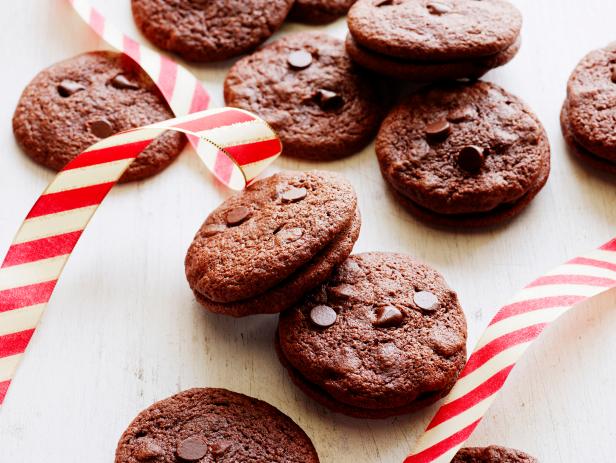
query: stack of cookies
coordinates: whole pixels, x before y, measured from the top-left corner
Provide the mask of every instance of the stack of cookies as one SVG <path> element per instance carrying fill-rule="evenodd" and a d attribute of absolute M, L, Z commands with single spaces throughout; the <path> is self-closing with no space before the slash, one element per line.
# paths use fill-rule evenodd
<path fill-rule="evenodd" d="M 505 64 L 515 56 L 520 47 L 521 13 L 506 0 L 440 0 L 436 1 L 416 0 L 358 0 L 349 11 L 348 18 L 349 33 L 346 43 L 347 50 L 352 59 L 360 65 L 380 74 L 418 82 L 428 82 L 445 79 L 478 78 L 491 69 Z"/>

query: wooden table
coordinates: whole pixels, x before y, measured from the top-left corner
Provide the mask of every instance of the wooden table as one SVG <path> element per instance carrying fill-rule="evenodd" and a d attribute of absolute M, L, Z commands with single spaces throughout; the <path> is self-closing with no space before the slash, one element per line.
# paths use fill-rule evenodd
<path fill-rule="evenodd" d="M 305 397 L 291 383 L 276 358 L 271 342 L 277 318 L 265 316 L 237 320 L 208 314 L 196 304 L 184 278 L 183 258 L 193 235 L 206 215 L 229 193 L 213 184 L 212 177 L 188 149 L 164 174 L 144 182 L 116 188 L 98 212 L 71 259 L 0 414 L 0 462 L 110 463 L 120 434 L 138 411 L 155 401 L 195 385 L 225 387 L 266 400 L 293 417 L 312 438 L 324 463 L 401 462 L 435 410 L 382 421 L 363 421 L 332 414 Z M 552 144 L 553 166 L 549 184 L 521 217 L 501 229 L 475 233 L 438 232 L 414 220 L 388 195 L 371 146 L 350 159 L 321 165 L 280 158 L 274 169 L 325 168 L 344 173 L 357 188 L 364 225 L 355 251 L 379 250 L 409 252 L 439 269 L 459 293 L 468 319 L 470 349 L 500 303 L 532 278 L 567 258 L 608 240 L 616 231 L 616 184 L 613 178 L 583 169 L 568 153 L 559 130 L 558 116 L 569 72 L 584 54 L 615 39 L 616 3 L 601 0 L 517 1 L 524 14 L 523 47 L 513 62 L 486 76 L 527 101 L 545 124 Z M 616 433 L 612 417 L 616 411 L 616 368 L 613 363 L 616 339 L 616 293 L 610 293 L 597 302 L 568 315 L 548 331 L 514 371 L 503 392 L 471 439 L 472 444 L 503 444 L 527 450 L 545 462 L 615 461 Z M 11 132 L 11 116 L 22 88 L 40 69 L 62 59 L 103 46 L 62 0 L 3 1 L 0 17 L 0 57 L 3 64 L 0 90 L 0 254 L 4 252 L 27 211 L 53 174 L 33 163 L 17 147 Z M 138 37 L 127 0 L 94 2 L 109 19 L 123 30 Z M 230 63 L 190 67 L 211 90 L 214 105 L 222 105 L 221 84 Z M 343 38 L 346 27 L 342 20 L 322 29 Z M 286 24 L 280 34 L 307 27 Z"/>

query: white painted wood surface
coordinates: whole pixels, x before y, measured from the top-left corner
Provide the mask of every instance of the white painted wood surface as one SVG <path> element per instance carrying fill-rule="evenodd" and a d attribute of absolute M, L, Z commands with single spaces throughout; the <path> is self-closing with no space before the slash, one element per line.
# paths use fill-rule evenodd
<path fill-rule="evenodd" d="M 401 462 L 435 409 L 418 414 L 382 421 L 364 421 L 334 415 L 304 397 L 289 381 L 271 346 L 276 319 L 268 316 L 237 320 L 206 314 L 195 302 L 184 278 L 183 257 L 193 235 L 207 213 L 229 193 L 214 185 L 210 175 L 188 151 L 162 175 L 148 181 L 116 188 L 96 215 L 70 261 L 0 413 L 0 462 L 112 462 L 117 438 L 140 409 L 183 389 L 196 386 L 225 387 L 267 400 L 294 418 L 310 434 L 324 463 Z M 454 233 L 429 229 L 404 212 L 385 190 L 372 147 L 347 160 L 319 165 L 280 159 L 274 168 L 326 168 L 347 174 L 358 191 L 364 222 L 356 251 L 383 250 L 411 253 L 439 268 L 460 295 L 469 323 L 470 348 L 500 303 L 535 276 L 566 259 L 603 242 L 616 234 L 616 180 L 584 169 L 568 155 L 559 130 L 558 117 L 568 75 L 578 60 L 588 51 L 615 39 L 616 3 L 602 0 L 517 1 L 524 14 L 523 47 L 513 62 L 486 76 L 529 102 L 548 129 L 553 151 L 553 171 L 547 187 L 521 217 L 500 230 L 474 233 Z M 616 369 L 613 360 L 616 343 L 616 293 L 610 293 L 596 303 L 568 315 L 548 331 L 515 370 L 504 391 L 471 439 L 472 444 L 503 444 L 527 450 L 546 462 L 615 461 L 616 431 L 612 417 L 616 411 Z M 103 46 L 62 0 L 2 2 L 0 17 L 0 141 L 0 252 L 3 256 L 25 213 L 53 175 L 22 155 L 11 134 L 11 116 L 21 90 L 39 70 L 61 59 Z M 131 18 L 128 0 L 94 2 L 111 21 L 128 33 L 138 36 Z M 209 86 L 215 106 L 222 103 L 221 84 L 230 63 L 190 67 Z M 344 20 L 323 29 L 343 38 Z M 285 25 L 282 34 L 304 27 Z"/>

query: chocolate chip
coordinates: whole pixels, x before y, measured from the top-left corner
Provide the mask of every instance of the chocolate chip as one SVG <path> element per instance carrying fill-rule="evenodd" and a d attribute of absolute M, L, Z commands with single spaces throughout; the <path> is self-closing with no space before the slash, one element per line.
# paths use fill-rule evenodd
<path fill-rule="evenodd" d="M 276 241 L 280 244 L 290 243 L 296 241 L 302 237 L 304 232 L 303 228 L 293 228 L 287 229 L 283 228 L 283 229 L 276 233 Z"/>
<path fill-rule="evenodd" d="M 439 306 L 438 299 L 436 295 L 429 291 L 419 291 L 414 294 L 414 301 L 417 306 L 423 310 L 428 311 L 432 311 L 437 310 Z"/>
<path fill-rule="evenodd" d="M 403 314 L 399 309 L 391 305 L 388 305 L 377 308 L 376 313 L 376 319 L 373 324 L 378 327 L 390 327 L 399 326 L 402 322 L 404 318 Z"/>
<path fill-rule="evenodd" d="M 458 154 L 457 161 L 458 166 L 462 169 L 470 173 L 478 173 L 481 169 L 484 162 L 484 152 L 483 148 L 474 145 L 470 145 L 461 149 Z"/>
<path fill-rule="evenodd" d="M 448 113 L 447 119 L 452 122 L 461 122 L 470 119 L 472 115 L 471 109 L 467 107 L 460 107 L 453 110 Z"/>
<path fill-rule="evenodd" d="M 208 448 L 207 444 L 203 438 L 199 436 L 191 436 L 180 443 L 177 448 L 177 453 L 178 457 L 186 461 L 195 461 L 199 460 L 205 456 L 208 452 Z"/>
<path fill-rule="evenodd" d="M 99 138 L 103 139 L 108 137 L 113 134 L 114 130 L 110 122 L 105 119 L 99 119 L 101 120 L 96 120 L 90 123 L 90 129 L 93 134 Z"/>
<path fill-rule="evenodd" d="M 343 98 L 338 94 L 336 92 L 324 89 L 318 89 L 314 96 L 314 99 L 323 110 L 332 110 L 340 108 L 343 104 Z"/>
<path fill-rule="evenodd" d="M 138 89 L 139 87 L 137 84 L 131 81 L 123 74 L 117 74 L 111 81 L 112 86 L 119 89 Z"/>
<path fill-rule="evenodd" d="M 376 7 L 386 6 L 390 6 L 393 4 L 393 0 L 377 0 L 377 1 L 375 4 Z"/>
<path fill-rule="evenodd" d="M 134 457 L 139 461 L 146 461 L 164 455 L 164 451 L 152 438 L 146 437 L 139 438 L 135 440 L 135 450 Z"/>
<path fill-rule="evenodd" d="M 429 124 L 425 126 L 425 132 L 428 138 L 436 140 L 437 139 L 442 139 L 446 138 L 450 131 L 450 126 L 449 122 L 445 119 L 440 119 L 436 121 Z"/>
<path fill-rule="evenodd" d="M 611 81 L 614 83 L 616 83 L 616 68 L 615 66 L 612 70 L 611 77 Z"/>
<path fill-rule="evenodd" d="M 69 80 L 64 80 L 57 86 L 57 90 L 60 95 L 65 98 L 70 96 L 78 91 L 85 90 L 86 87 L 76 82 Z"/>
<path fill-rule="evenodd" d="M 313 307 L 310 313 L 310 318 L 314 324 L 320 327 L 326 328 L 332 325 L 336 322 L 337 317 L 337 313 L 330 307 L 326 305 L 320 305 Z"/>
<path fill-rule="evenodd" d="M 211 224 L 204 227 L 203 227 L 201 231 L 201 235 L 205 237 L 210 237 L 225 231 L 228 228 L 223 224 Z"/>
<path fill-rule="evenodd" d="M 312 57 L 311 53 L 303 50 L 298 50 L 300 51 L 295 51 L 290 53 L 287 58 L 287 62 L 291 68 L 300 70 L 306 68 L 310 66 L 312 62 Z"/>
<path fill-rule="evenodd" d="M 240 206 L 235 208 L 228 212 L 226 216 L 226 220 L 228 225 L 233 226 L 238 225 L 245 221 L 251 214 L 250 209 L 244 206 Z"/>
<path fill-rule="evenodd" d="M 231 447 L 232 443 L 231 441 L 223 440 L 216 442 L 210 446 L 210 450 L 214 457 L 219 457 L 221 456 Z"/>
<path fill-rule="evenodd" d="M 285 202 L 296 202 L 301 200 L 305 198 L 307 194 L 307 189 L 302 187 L 300 188 L 292 188 L 286 191 L 282 195 L 282 200 Z"/>
<path fill-rule="evenodd" d="M 337 286 L 331 287 L 328 288 L 328 295 L 335 299 L 347 299 L 352 298 L 358 294 L 353 286 L 353 285 L 343 283 Z"/>
<path fill-rule="evenodd" d="M 445 14 L 451 11 L 452 10 L 451 6 L 448 5 L 443 3 L 437 2 L 432 2 L 427 4 L 427 8 L 430 13 L 434 15 L 440 15 Z"/>

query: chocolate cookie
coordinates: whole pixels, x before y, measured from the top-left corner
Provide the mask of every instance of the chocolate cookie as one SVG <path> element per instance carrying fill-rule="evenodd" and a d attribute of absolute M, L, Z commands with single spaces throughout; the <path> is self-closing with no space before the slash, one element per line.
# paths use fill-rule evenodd
<path fill-rule="evenodd" d="M 288 35 L 264 47 L 252 55 L 239 60 L 231 69 L 225 81 L 224 92 L 226 104 L 254 112 L 264 118 L 281 137 L 286 155 L 314 160 L 322 160 L 338 158 L 352 154 L 360 150 L 371 141 L 385 112 L 385 103 L 370 78 L 355 67 L 347 56 L 342 41 L 321 33 L 297 33 Z"/>
<path fill-rule="evenodd" d="M 314 171 L 310 172 L 282 172 L 254 183 L 243 192 L 231 197 L 210 214 L 196 236 L 188 251 L 185 262 L 187 279 L 199 302 L 211 311 L 234 316 L 243 316 L 258 313 L 277 313 L 292 305 L 305 293 L 328 277 L 334 267 L 348 257 L 359 234 L 360 222 L 355 193 L 351 185 L 336 173 Z"/>
<path fill-rule="evenodd" d="M 324 24 L 333 21 L 339 17 L 345 15 L 351 6 L 357 0 L 295 0 L 294 4 L 289 15 L 289 19 L 292 20 L 312 24 Z"/>
<path fill-rule="evenodd" d="M 457 453 L 452 462 L 453 463 L 538 463 L 538 460 L 531 456 L 517 450 L 496 446 L 491 446 L 483 448 L 463 448 Z"/>
<path fill-rule="evenodd" d="M 318 463 L 319 459 L 312 443 L 302 429 L 287 416 L 265 402 L 223 389 L 202 388 L 188 390 L 156 403 L 138 415 L 121 437 L 116 452 L 115 463 L 176 463 L 197 462 L 236 463 L 243 462 Z"/>
<path fill-rule="evenodd" d="M 510 61 L 517 53 L 521 45 L 521 39 L 516 40 L 510 47 L 496 54 L 469 60 L 443 61 L 415 61 L 386 56 L 372 51 L 359 45 L 349 33 L 345 43 L 347 52 L 353 61 L 363 67 L 377 73 L 398 79 L 410 80 L 416 82 L 430 82 L 444 80 L 468 78 L 475 79 L 480 77 L 492 69 L 503 65 Z"/>
<path fill-rule="evenodd" d="M 90 146 L 114 133 L 172 118 L 173 114 L 152 80 L 126 55 L 103 51 L 82 54 L 54 65 L 40 72 L 23 91 L 13 117 L 13 131 L 18 142 L 27 154 L 38 163 L 55 170 L 60 170 L 72 159 Z M 170 164 L 181 152 L 185 143 L 184 135 L 169 132 L 162 135 L 143 151 L 124 174 L 121 181 L 139 180 L 157 174 Z"/>
<path fill-rule="evenodd" d="M 583 162 L 592 166 L 616 174 L 616 135 L 613 130 L 616 125 L 616 42 L 605 48 L 593 51 L 584 57 L 577 66 L 570 77 L 567 88 L 567 96 L 561 112 L 561 126 L 566 139 Z"/>
<path fill-rule="evenodd" d="M 376 143 L 376 152 L 383 176 L 409 210 L 424 219 L 437 225 L 471 227 L 493 225 L 518 214 L 536 195 L 546 183 L 550 168 L 550 147 L 545 130 L 537 118 L 521 100 L 495 85 L 487 82 L 473 82 L 430 87 L 412 95 L 392 111 L 382 124 Z"/>
<path fill-rule="evenodd" d="M 441 275 L 431 268 L 405 255 L 385 253 L 365 253 L 351 256 L 337 268 L 331 278 L 311 292 L 298 304 L 280 315 L 276 344 L 279 356 L 294 382 L 312 398 L 335 411 L 357 417 L 380 418 L 412 412 L 436 401 L 451 389 L 466 360 L 466 321 L 455 292 L 449 288 Z"/>
<path fill-rule="evenodd" d="M 167 0 L 131 0 L 133 16 L 138 27 L 147 38 L 160 48 L 176 53 L 188 60 L 207 62 L 223 60 L 251 51 L 266 40 L 280 27 L 292 7 L 293 0 L 176 0 L 172 2 Z"/>

